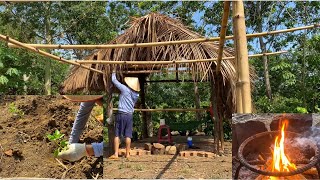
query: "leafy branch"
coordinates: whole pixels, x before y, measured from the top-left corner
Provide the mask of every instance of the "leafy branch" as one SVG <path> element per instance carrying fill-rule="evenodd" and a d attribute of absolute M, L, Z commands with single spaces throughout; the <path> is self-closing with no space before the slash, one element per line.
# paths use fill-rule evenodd
<path fill-rule="evenodd" d="M 59 147 L 54 150 L 54 157 L 57 157 L 59 152 L 61 152 L 63 150 L 67 150 L 68 148 L 67 146 L 68 144 L 66 140 L 62 139 L 64 137 L 64 133 L 63 135 L 59 130 L 57 130 L 52 134 L 47 134 L 47 138 L 51 141 L 55 143 L 55 144 Z"/>

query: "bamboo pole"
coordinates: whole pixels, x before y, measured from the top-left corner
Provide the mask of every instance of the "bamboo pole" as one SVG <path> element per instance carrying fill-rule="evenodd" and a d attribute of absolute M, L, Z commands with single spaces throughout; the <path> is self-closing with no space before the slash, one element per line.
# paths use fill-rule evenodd
<path fill-rule="evenodd" d="M 134 109 L 134 111 L 149 112 L 188 112 L 186 111 L 193 112 L 204 111 L 208 111 L 208 109 L 202 108 L 203 109 L 187 108 L 186 109 L 180 108 L 173 108 L 171 109 Z M 118 110 L 117 108 L 113 108 L 113 110 L 117 111 Z"/>
<path fill-rule="evenodd" d="M 7 36 L 0 34 L 0 40 L 1 40 L 12 43 L 18 46 L 20 46 L 26 49 L 40 54 L 53 59 L 70 64 L 82 67 L 83 68 L 96 72 L 103 74 L 103 72 L 80 64 L 73 61 L 70 61 L 65 59 L 61 57 L 56 56 L 46 52 L 38 49 L 36 48 L 25 44 L 11 38 Z"/>
<path fill-rule="evenodd" d="M 144 43 L 122 44 L 115 44 L 93 45 L 68 45 L 54 44 L 50 45 L 46 44 L 24 44 L 26 45 L 42 49 L 104 49 L 125 48 L 130 48 L 143 47 L 164 46 L 169 45 L 184 44 L 188 44 L 206 42 L 210 42 L 219 41 L 221 37 L 214 37 L 210 38 L 201 38 L 189 40 L 170 41 L 160 42 Z M 313 25 L 300 27 L 282 30 L 280 30 L 265 32 L 250 34 L 246 34 L 247 38 L 260 37 L 258 36 L 272 35 L 282 33 L 291 32 L 306 29 L 310 29 L 318 27 L 320 27 L 320 24 L 315 24 Z M 14 48 L 18 48 L 21 47 L 14 44 L 8 43 L 8 46 Z M 235 38 L 233 37 L 235 36 L 226 36 L 225 38 L 226 40 Z"/>
<path fill-rule="evenodd" d="M 160 61 L 113 61 L 95 60 L 74 60 L 73 62 L 81 64 L 108 64 L 135 65 L 146 65 L 150 66 L 150 64 L 157 64 L 157 65 L 161 64 L 165 65 L 172 64 L 178 64 L 191 63 L 208 62 L 212 62 L 217 61 L 218 58 L 213 58 L 211 59 L 204 59 L 186 60 Z M 278 51 L 280 52 L 276 52 L 257 54 L 250 55 L 247 57 L 257 57 L 264 56 L 280 54 L 289 52 L 287 51 Z M 222 57 L 222 60 L 232 60 L 236 58 L 233 56 L 231 57 Z"/>
<path fill-rule="evenodd" d="M 236 33 L 238 34 L 237 41 L 238 39 L 238 51 L 237 49 L 240 64 L 239 68 L 241 87 L 242 103 L 243 113 L 251 113 L 252 111 L 251 102 L 252 104 L 251 95 L 250 79 L 249 74 L 249 65 L 248 56 L 247 43 L 246 30 L 245 19 L 243 1 L 232 1 L 235 5 L 235 12 L 232 13 L 234 13 Z"/>
<path fill-rule="evenodd" d="M 234 17 L 233 20 L 233 28 L 234 40 L 235 54 L 236 64 L 235 62 L 236 70 L 236 104 L 236 112 L 239 113 L 243 113 L 242 104 L 241 85 L 240 87 L 239 80 L 239 68 L 240 66 L 238 56 L 239 52 L 238 43 L 238 33 L 236 33 L 237 31 L 235 24 L 236 24 L 235 19 Z M 234 15 L 236 3 L 232 3 L 232 11 Z"/>
<path fill-rule="evenodd" d="M 222 21 L 221 26 L 220 36 L 219 45 L 218 56 L 217 60 L 216 73 L 218 74 L 220 72 L 221 62 L 223 54 L 223 50 L 225 41 L 227 27 L 229 14 L 230 8 L 230 1 L 224 1 L 224 9 Z"/>
<path fill-rule="evenodd" d="M 177 80 L 150 80 L 145 82 L 148 83 L 172 83 L 170 82 L 174 83 L 172 82 L 176 83 L 185 82 L 191 83 L 198 82 L 203 82 L 199 80 L 194 81 L 194 80 L 187 79 L 189 80 L 180 80 L 180 78 L 177 82 Z"/>
<path fill-rule="evenodd" d="M 183 72 L 187 72 L 191 70 L 180 70 L 176 71 L 176 70 L 171 71 L 163 70 L 141 70 L 133 71 L 135 70 L 129 71 L 123 70 L 122 72 L 125 74 L 141 74 L 156 73 L 172 73 Z"/>

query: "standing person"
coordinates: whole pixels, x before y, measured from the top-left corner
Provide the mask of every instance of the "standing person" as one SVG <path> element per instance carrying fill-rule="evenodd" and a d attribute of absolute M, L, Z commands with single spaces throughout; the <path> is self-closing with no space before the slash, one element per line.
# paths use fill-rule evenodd
<path fill-rule="evenodd" d="M 97 101 L 83 102 L 81 102 L 80 107 L 77 113 L 76 118 L 73 125 L 69 140 L 68 150 L 60 152 L 57 156 L 61 158 L 72 162 L 80 159 L 85 156 L 93 156 L 98 157 L 103 156 L 103 142 L 99 143 L 86 144 L 84 143 L 78 143 L 78 142 L 88 120 L 95 103 L 102 106 L 102 104 L 101 99 Z M 110 115 L 110 111 L 108 115 L 110 118 L 112 113 L 112 110 Z"/>
<path fill-rule="evenodd" d="M 112 75 L 112 81 L 115 86 L 119 89 L 121 93 L 120 92 L 118 111 L 116 118 L 115 132 L 114 145 L 115 154 L 108 158 L 111 159 L 118 159 L 120 137 L 123 136 L 125 137 L 126 149 L 126 158 L 130 158 L 130 150 L 131 142 L 133 127 L 133 118 L 134 106 L 138 99 L 139 95 L 140 88 L 139 79 L 135 77 L 125 77 L 124 80 L 126 84 L 126 85 L 122 84 L 117 80 L 115 72 L 113 72 Z"/>

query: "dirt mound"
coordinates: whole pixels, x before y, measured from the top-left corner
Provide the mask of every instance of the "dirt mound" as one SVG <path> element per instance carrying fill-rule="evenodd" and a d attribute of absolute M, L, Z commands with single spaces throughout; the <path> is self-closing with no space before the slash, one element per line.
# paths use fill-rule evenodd
<path fill-rule="evenodd" d="M 53 151 L 57 146 L 51 142 L 46 138 L 46 134 L 51 134 L 56 130 L 60 130 L 60 132 L 65 134 L 65 139 L 67 140 L 71 131 L 75 116 L 79 107 L 79 103 L 71 102 L 59 96 L 0 96 L 0 177 L 31 177 L 54 178 L 76 178 L 89 179 L 98 177 L 102 179 L 103 163 L 102 158 L 86 157 L 78 162 L 70 163 L 66 162 L 60 163 L 53 157 Z M 93 119 L 90 119 L 79 142 L 84 142 L 89 143 L 102 141 L 102 132 L 103 126 Z"/>

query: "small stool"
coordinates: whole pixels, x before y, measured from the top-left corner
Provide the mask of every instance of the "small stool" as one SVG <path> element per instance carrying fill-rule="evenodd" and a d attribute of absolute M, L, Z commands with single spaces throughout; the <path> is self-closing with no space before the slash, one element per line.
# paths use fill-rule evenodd
<path fill-rule="evenodd" d="M 170 127 L 166 125 L 160 125 L 158 132 L 158 143 L 165 142 L 170 142 L 168 143 L 172 144 L 172 139 L 171 134 Z M 162 129 L 166 129 L 168 134 L 168 135 L 167 137 L 163 137 L 162 134 Z"/>

